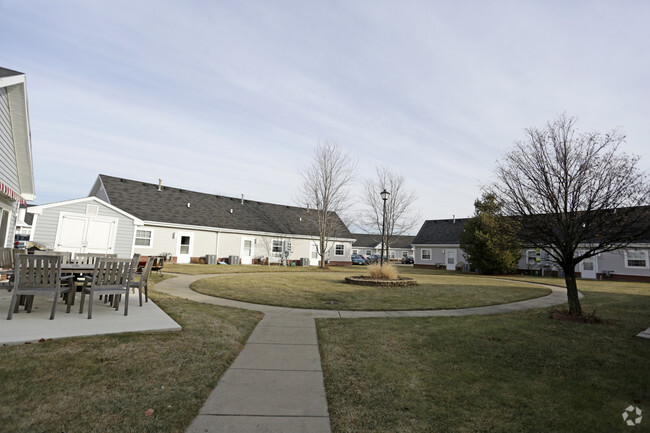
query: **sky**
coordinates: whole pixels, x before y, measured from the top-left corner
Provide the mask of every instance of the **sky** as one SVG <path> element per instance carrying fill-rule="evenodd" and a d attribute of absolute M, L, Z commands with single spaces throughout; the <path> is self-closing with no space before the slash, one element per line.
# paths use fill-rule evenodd
<path fill-rule="evenodd" d="M 620 150 L 642 156 L 639 168 L 650 172 L 650 2 L 642 0 L 594 1 L 471 1 L 399 0 L 297 1 L 120 0 L 102 1 L 0 0 L 0 66 L 26 73 L 37 198 L 33 205 L 86 197 L 99 173 L 202 192 L 296 206 L 301 170 L 311 163 L 316 143 L 327 140 L 337 143 L 357 164 L 357 180 L 352 186 L 357 211 L 362 212 L 363 182 L 374 177 L 376 167 L 384 166 L 406 178 L 406 187 L 418 197 L 413 209 L 423 220 L 471 216 L 482 186 L 492 182 L 497 161 L 532 127 L 542 128 L 563 113 L 578 117 L 578 130 L 606 132 L 618 127 L 628 137 Z"/>

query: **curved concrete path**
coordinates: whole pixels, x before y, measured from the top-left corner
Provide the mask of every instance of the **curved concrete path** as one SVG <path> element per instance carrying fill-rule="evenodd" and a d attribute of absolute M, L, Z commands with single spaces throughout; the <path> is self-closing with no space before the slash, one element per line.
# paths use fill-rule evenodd
<path fill-rule="evenodd" d="M 497 314 L 527 309 L 549 307 L 567 302 L 565 289 L 549 285 L 552 293 L 544 297 L 500 305 L 449 310 L 391 311 L 350 311 L 303 309 L 269 306 L 230 300 L 200 294 L 190 289 L 190 284 L 197 280 L 225 274 L 206 275 L 180 275 L 156 284 L 156 290 L 172 295 L 199 302 L 264 312 L 265 316 L 252 333 L 240 354 L 221 379 L 186 433 L 246 432 L 325 433 L 331 432 L 314 318 L 418 317 L 482 315 Z"/>

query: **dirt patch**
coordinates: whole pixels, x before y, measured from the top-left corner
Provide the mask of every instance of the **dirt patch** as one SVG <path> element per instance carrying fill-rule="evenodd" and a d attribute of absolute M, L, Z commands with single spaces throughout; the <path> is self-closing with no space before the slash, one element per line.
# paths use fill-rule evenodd
<path fill-rule="evenodd" d="M 574 315 L 570 314 L 565 310 L 557 311 L 559 310 L 551 310 L 549 313 L 549 318 L 555 320 L 574 323 L 599 324 L 608 324 L 609 322 L 600 318 L 596 316 L 595 311 L 590 314 Z"/>

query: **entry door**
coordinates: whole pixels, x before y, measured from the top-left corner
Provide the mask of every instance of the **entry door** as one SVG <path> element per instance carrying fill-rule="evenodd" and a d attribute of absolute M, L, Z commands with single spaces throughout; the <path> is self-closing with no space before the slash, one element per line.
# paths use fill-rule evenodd
<path fill-rule="evenodd" d="M 319 257 L 317 248 L 318 244 L 317 242 L 310 242 L 310 266 L 318 266 L 319 262 Z"/>
<path fill-rule="evenodd" d="M 581 277 L 587 279 L 596 279 L 598 270 L 597 267 L 597 262 L 596 257 L 592 257 L 585 259 L 581 262 Z"/>
<path fill-rule="evenodd" d="M 248 265 L 252 264 L 254 253 L 254 238 L 242 238 L 242 242 L 240 258 L 240 263 L 243 265 Z"/>
<path fill-rule="evenodd" d="M 193 234 L 185 232 L 177 232 L 177 263 L 190 263 L 192 255 L 193 241 Z"/>
<path fill-rule="evenodd" d="M 454 249 L 452 250 L 447 250 L 446 253 L 446 269 L 449 270 L 455 270 L 456 268 L 456 250 Z"/>

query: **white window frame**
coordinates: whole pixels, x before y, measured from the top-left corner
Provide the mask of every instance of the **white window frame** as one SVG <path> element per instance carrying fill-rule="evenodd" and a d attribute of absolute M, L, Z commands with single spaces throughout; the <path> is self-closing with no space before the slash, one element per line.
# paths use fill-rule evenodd
<path fill-rule="evenodd" d="M 344 256 L 345 254 L 345 245 L 343 244 L 335 244 L 334 253 L 335 256 Z M 341 251 L 339 253 L 339 249 L 340 247 Z"/>
<path fill-rule="evenodd" d="M 428 260 L 428 261 L 432 260 L 432 250 L 427 248 L 428 249 L 422 249 L 421 252 L 421 259 L 424 260 Z M 425 251 L 427 253 L 426 255 L 429 257 L 425 257 Z"/>
<path fill-rule="evenodd" d="M 365 253 L 366 253 L 365 255 L 369 257 L 369 256 L 373 255 L 372 250 L 366 250 Z"/>
<path fill-rule="evenodd" d="M 402 258 L 407 258 L 408 256 L 408 251 L 402 251 Z"/>
<path fill-rule="evenodd" d="M 632 269 L 648 269 L 650 266 L 649 262 L 648 251 L 646 250 L 625 250 L 624 253 L 624 260 L 625 268 Z M 629 265 L 629 260 L 628 255 L 630 252 L 643 254 L 642 255 L 644 256 L 645 265 L 641 266 L 635 265 Z"/>
<path fill-rule="evenodd" d="M 394 250 L 390 250 L 389 255 L 391 260 L 392 259 L 396 259 L 396 252 Z"/>
<path fill-rule="evenodd" d="M 538 251 L 534 249 L 530 249 L 526 251 L 526 265 L 530 265 L 531 266 L 536 265 L 540 263 L 537 259 L 538 255 Z"/>
<path fill-rule="evenodd" d="M 137 228 L 134 237 L 134 247 L 141 248 L 152 248 L 153 246 L 153 239 L 154 233 L 153 229 L 143 228 Z M 146 239 L 148 238 L 144 238 L 138 237 L 138 232 L 149 232 L 150 237 L 148 239 L 149 240 L 149 245 L 138 245 L 137 242 L 138 239 Z"/>
<path fill-rule="evenodd" d="M 358 249 L 352 249 L 351 252 L 351 254 L 356 255 L 360 254 L 358 253 Z"/>
<path fill-rule="evenodd" d="M 271 255 L 274 257 L 281 257 L 283 253 L 283 243 L 281 239 L 274 239 L 272 240 L 271 251 Z"/>

